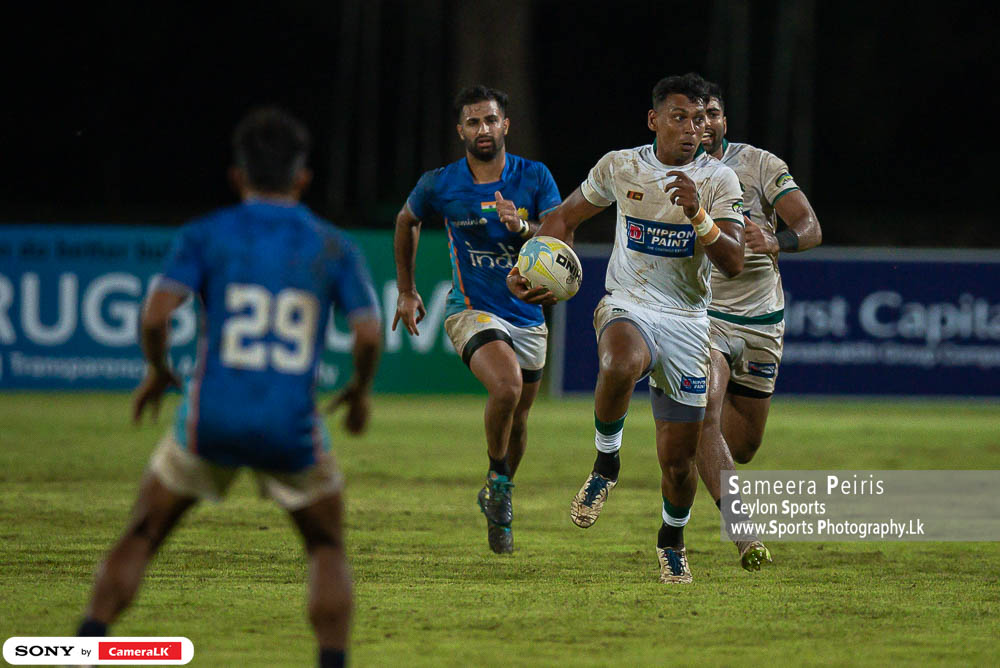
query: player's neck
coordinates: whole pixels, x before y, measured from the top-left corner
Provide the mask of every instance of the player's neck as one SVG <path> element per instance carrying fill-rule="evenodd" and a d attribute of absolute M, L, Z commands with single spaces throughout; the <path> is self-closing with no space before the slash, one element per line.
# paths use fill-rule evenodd
<path fill-rule="evenodd" d="M 505 166 L 506 158 L 505 149 L 500 149 L 494 157 L 488 161 L 483 161 L 477 158 L 467 151 L 466 155 L 467 163 L 472 174 L 474 183 L 492 183 L 500 180 Z"/>
<path fill-rule="evenodd" d="M 240 194 L 243 202 L 247 203 L 255 201 L 290 206 L 299 204 L 299 197 L 297 194 L 285 192 L 267 192 L 247 189 Z"/>
<path fill-rule="evenodd" d="M 665 155 L 666 151 L 661 145 L 655 145 L 655 155 L 658 161 L 664 165 L 678 167 L 686 165 L 694 161 L 694 155 L 686 157 L 677 157 Z"/>

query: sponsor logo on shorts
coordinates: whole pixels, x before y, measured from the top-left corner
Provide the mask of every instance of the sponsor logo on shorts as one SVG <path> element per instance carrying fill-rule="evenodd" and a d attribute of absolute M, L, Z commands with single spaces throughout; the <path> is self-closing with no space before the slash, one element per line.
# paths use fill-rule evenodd
<path fill-rule="evenodd" d="M 480 323 L 488 323 L 492 321 L 492 318 L 488 315 L 482 314 L 476 315 L 476 321 Z"/>
<path fill-rule="evenodd" d="M 703 394 L 706 392 L 707 382 L 705 376 L 697 377 L 693 376 L 683 375 L 681 377 L 680 389 L 684 392 L 696 394 Z"/>
<path fill-rule="evenodd" d="M 775 182 L 776 187 L 780 187 L 788 182 L 793 180 L 793 177 L 787 171 L 778 176 Z"/>
<path fill-rule="evenodd" d="M 631 190 L 627 192 L 627 198 L 631 200 L 642 201 L 644 193 L 640 191 L 633 191 Z"/>
<path fill-rule="evenodd" d="M 776 376 L 776 363 L 771 362 L 769 363 L 748 361 L 748 370 L 750 375 L 763 378 L 771 379 Z"/>
<path fill-rule="evenodd" d="M 691 224 L 678 224 L 644 220 L 626 216 L 626 222 L 628 226 L 628 240 L 627 247 L 631 250 L 650 255 L 678 258 L 685 257 L 692 257 L 694 253 L 695 232 Z"/>

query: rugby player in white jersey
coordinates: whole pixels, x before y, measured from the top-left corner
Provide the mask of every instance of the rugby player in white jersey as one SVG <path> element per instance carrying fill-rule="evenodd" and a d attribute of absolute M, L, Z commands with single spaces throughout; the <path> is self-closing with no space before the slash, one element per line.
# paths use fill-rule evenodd
<path fill-rule="evenodd" d="M 761 444 L 782 353 L 784 300 L 778 264 L 778 253 L 803 251 L 821 244 L 821 227 L 811 205 L 790 174 L 786 163 L 771 153 L 748 144 L 728 142 L 725 138 L 727 128 L 721 87 L 709 83 L 706 107 L 707 125 L 701 142 L 704 151 L 735 171 L 743 190 L 744 212 L 748 219 L 745 230 L 746 250 L 743 272 L 732 278 L 713 267 L 711 278 L 712 300 L 708 310 L 711 327 L 711 368 L 706 414 L 697 456 L 699 474 L 728 521 L 741 518 L 733 513 L 733 498 L 721 496 L 721 471 L 734 470 L 734 462 L 749 463 Z M 769 552 L 755 536 L 740 536 L 734 541 L 740 551 L 741 565 L 748 570 L 759 570 L 763 562 L 772 560 Z M 778 217 L 788 226 L 778 231 Z"/>
<path fill-rule="evenodd" d="M 584 182 L 545 219 L 538 233 L 570 241 L 576 226 L 617 201 L 616 235 L 605 283 L 607 294 L 596 308 L 594 323 L 598 338 L 599 373 L 595 394 L 595 442 L 598 452 L 593 472 L 572 502 L 571 519 L 582 528 L 593 525 L 618 477 L 621 436 L 626 413 L 636 381 L 649 374 L 661 481 L 663 523 L 656 541 L 661 583 L 690 583 L 692 578 L 684 547 L 683 528 L 688 521 L 697 485 L 695 456 L 705 412 L 709 355 L 709 326 L 706 310 L 710 301 L 709 278 L 712 265 L 730 277 L 742 271 L 744 254 L 742 200 L 737 175 L 709 155 L 695 156 L 705 129 L 706 84 L 699 75 L 691 74 L 664 78 L 654 86 L 646 123 L 657 137 L 652 145 L 610 152 L 598 161 Z M 508 277 L 508 288 L 522 299 L 544 301 L 548 294 L 530 296 L 525 279 L 514 269 Z"/>

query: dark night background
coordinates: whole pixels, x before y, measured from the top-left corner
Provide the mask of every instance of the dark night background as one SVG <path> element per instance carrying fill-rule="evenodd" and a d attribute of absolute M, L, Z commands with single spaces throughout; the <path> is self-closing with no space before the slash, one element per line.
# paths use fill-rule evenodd
<path fill-rule="evenodd" d="M 0 222 L 96 222 L 177 224 L 206 209 L 235 201 L 225 181 L 231 127 L 248 108 L 265 103 L 282 104 L 305 120 L 314 134 L 313 166 L 317 176 L 306 203 L 344 227 L 387 227 L 421 172 L 460 157 L 450 101 L 458 87 L 480 81 L 511 92 L 509 151 L 547 162 L 566 197 L 605 151 L 650 142 L 645 120 L 651 86 L 664 75 L 695 70 L 725 86 L 731 138 L 756 144 L 783 156 L 818 212 L 827 245 L 865 245 L 998 247 L 988 210 L 993 206 L 992 158 L 982 145 L 988 138 L 997 46 L 995 25 L 978 3 L 868 3 L 716 0 L 699 3 L 414 0 L 291 2 L 266 7 L 205 3 L 197 11 L 162 2 L 36 5 L 25 18 L 1 27 L 5 55 Z M 611 240 L 610 217 L 606 213 L 580 228 L 583 240 Z"/>

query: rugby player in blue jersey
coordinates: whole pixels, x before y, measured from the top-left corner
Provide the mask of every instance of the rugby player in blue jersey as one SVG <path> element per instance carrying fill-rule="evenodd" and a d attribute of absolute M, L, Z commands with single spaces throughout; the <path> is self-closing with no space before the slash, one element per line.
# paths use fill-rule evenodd
<path fill-rule="evenodd" d="M 102 635 L 134 598 L 149 562 L 182 515 L 200 499 L 221 499 L 241 467 L 253 468 L 261 490 L 288 511 L 303 538 L 310 565 L 309 615 L 320 646 L 320 666 L 343 666 L 352 605 L 351 583 L 342 539 L 342 480 L 330 451 L 329 438 L 314 402 L 314 387 L 331 305 L 345 315 L 354 334 L 354 376 L 330 406 L 347 405 L 346 428 L 355 435 L 365 429 L 369 414 L 368 395 L 381 346 L 378 314 L 371 280 L 363 258 L 348 237 L 298 202 L 312 175 L 306 166 L 310 135 L 300 122 L 278 109 L 263 109 L 247 115 L 234 132 L 235 164 L 229 174 L 243 202 L 196 220 L 180 229 L 160 279 L 146 300 L 142 318 L 141 341 L 148 372 L 135 394 L 133 416 L 137 422 L 147 406 L 155 413 L 165 390 L 179 382 L 168 361 L 168 326 L 172 312 L 192 294 L 203 310 L 196 364 L 175 423 L 155 450 L 127 528 L 100 567 L 79 636 Z"/>
<path fill-rule="evenodd" d="M 514 476 L 525 450 L 527 416 L 538 390 L 545 361 L 547 332 L 541 306 L 516 299 L 506 287 L 506 275 L 514 265 L 521 245 L 540 225 L 536 222 L 560 204 L 560 194 L 546 165 L 505 152 L 505 138 L 511 124 L 506 113 L 508 98 L 503 92 L 480 85 L 463 89 L 456 97 L 457 133 L 465 148 L 465 158 L 423 174 L 397 216 L 394 246 L 399 294 L 393 328 L 401 321 L 411 335 L 419 335 L 418 325 L 426 311 L 414 282 L 415 260 L 421 221 L 433 213 L 443 217 L 449 240 L 453 283 L 446 310 L 445 329 L 456 350 L 488 392 L 485 413 L 486 442 L 489 465 L 486 483 L 477 500 L 487 520 L 489 547 L 498 554 L 513 551 L 511 490 Z"/>

